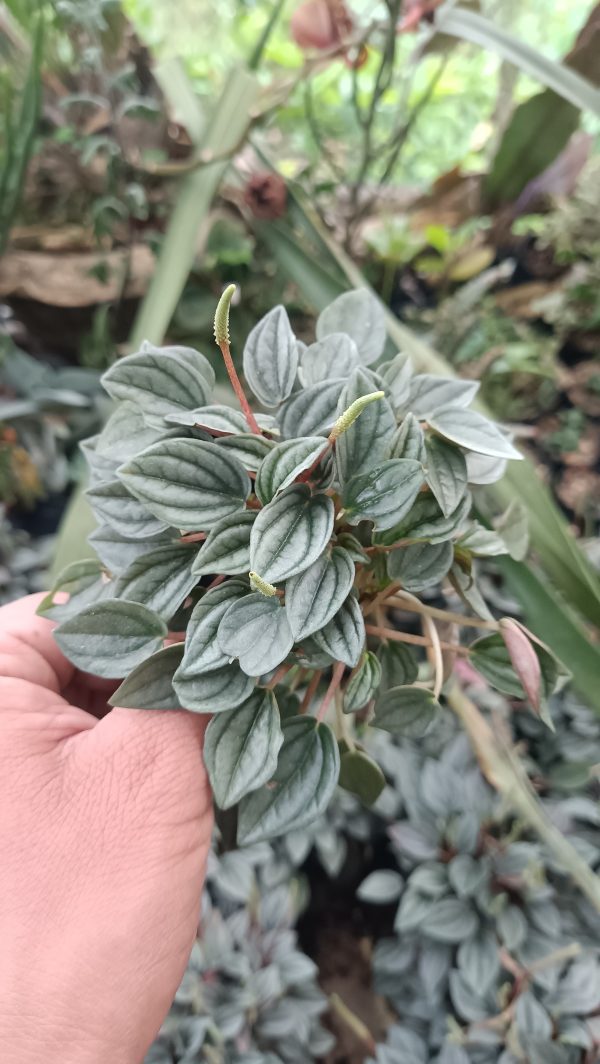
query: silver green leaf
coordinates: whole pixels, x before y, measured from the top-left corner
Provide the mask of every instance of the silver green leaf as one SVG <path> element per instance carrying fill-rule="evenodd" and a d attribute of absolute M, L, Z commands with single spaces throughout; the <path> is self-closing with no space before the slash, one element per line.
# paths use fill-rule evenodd
<path fill-rule="evenodd" d="M 366 289 L 358 289 L 342 294 L 321 312 L 317 321 L 316 330 L 317 339 L 321 339 L 333 333 L 344 332 L 354 340 L 363 364 L 368 365 L 376 361 L 382 353 L 386 342 L 386 328 L 384 311 L 377 298 Z"/>
<path fill-rule="evenodd" d="M 412 413 L 408 413 L 394 434 L 391 446 L 391 457 L 398 458 L 413 459 L 423 463 L 425 456 L 425 440 L 423 431 L 419 422 Z"/>
<path fill-rule="evenodd" d="M 363 651 L 366 637 L 364 621 L 360 606 L 354 595 L 350 594 L 333 618 L 326 626 L 314 634 L 314 639 L 318 646 L 336 660 L 344 663 L 352 668 L 357 665 Z"/>
<path fill-rule="evenodd" d="M 235 708 L 249 697 L 255 685 L 254 680 L 243 672 L 237 664 L 229 664 L 200 674 L 188 672 L 184 675 L 179 668 L 173 677 L 173 686 L 182 706 L 193 712 L 214 714 Z"/>
<path fill-rule="evenodd" d="M 225 666 L 229 661 L 230 655 L 223 654 L 219 648 L 216 637 L 220 621 L 233 602 L 249 593 L 248 585 L 239 580 L 229 580 L 207 592 L 194 608 L 187 628 L 184 657 L 178 673 L 179 678 L 189 680 L 204 673 Z"/>
<path fill-rule="evenodd" d="M 165 420 L 166 424 L 180 425 L 198 428 L 210 434 L 236 434 L 248 432 L 248 424 L 243 413 L 229 406 L 216 404 L 166 415 Z M 271 430 L 275 423 L 273 418 L 267 415 L 256 414 L 256 419 L 260 427 Z"/>
<path fill-rule="evenodd" d="M 330 380 L 293 394 L 285 403 L 279 412 L 278 418 L 282 436 L 289 439 L 314 435 L 325 435 L 329 433 L 337 417 L 338 404 L 345 382 L 341 380 Z"/>
<path fill-rule="evenodd" d="M 373 544 L 380 546 L 391 546 L 402 540 L 422 541 L 437 543 L 447 540 L 458 530 L 465 520 L 471 508 L 471 498 L 469 494 L 465 495 L 454 512 L 447 518 L 443 515 L 437 501 L 432 494 L 423 493 L 418 495 L 411 510 L 399 524 L 381 532 L 374 533 Z"/>
<path fill-rule="evenodd" d="M 101 524 L 88 536 L 88 541 L 95 551 L 103 565 L 114 575 L 121 575 L 137 558 L 154 550 L 160 545 L 172 543 L 179 535 L 176 531 L 168 529 L 151 538 L 141 539 L 125 537 L 106 524 Z"/>
<path fill-rule="evenodd" d="M 294 640 L 285 611 L 277 596 L 269 597 L 259 593 L 253 593 L 233 603 L 223 617 L 219 625 L 217 640 L 220 650 L 230 658 L 238 658 L 241 669 L 250 676 L 258 677 L 271 671 L 283 662 L 292 648 Z"/>
<path fill-rule="evenodd" d="M 90 488 L 115 478 L 119 460 L 97 451 L 98 435 L 81 441 L 79 445 L 87 464 L 88 481 Z"/>
<path fill-rule="evenodd" d="M 399 580 L 406 591 L 416 593 L 440 583 L 452 566 L 454 554 L 452 542 L 444 541 L 436 544 L 424 543 L 417 543 L 391 551 L 388 556 L 387 562 L 388 574 L 392 580 Z"/>
<path fill-rule="evenodd" d="M 369 874 L 360 884 L 357 889 L 356 894 L 360 900 L 369 904 L 380 904 L 387 905 L 399 899 L 404 883 L 403 877 L 396 871 L 392 869 L 377 869 Z"/>
<path fill-rule="evenodd" d="M 476 452 L 468 452 L 465 456 L 468 476 L 468 483 L 476 485 L 482 485 L 494 483 L 501 479 L 505 472 L 507 464 L 507 459 L 503 459 L 475 453 Z"/>
<path fill-rule="evenodd" d="M 414 686 L 400 686 L 391 688 L 381 694 L 377 701 L 375 713 L 372 724 L 395 735 L 400 735 L 407 738 L 421 738 L 428 732 L 440 709 L 439 704 L 430 691 Z"/>
<path fill-rule="evenodd" d="M 340 480 L 343 484 L 352 477 L 369 471 L 389 457 L 390 448 L 396 425 L 395 417 L 387 399 L 383 398 L 366 406 L 356 420 L 336 441 L 336 463 Z M 367 371 L 360 369 L 354 372 L 341 394 L 338 405 L 338 414 L 348 409 L 355 400 L 373 391 L 373 379 Z"/>
<path fill-rule="evenodd" d="M 479 932 L 462 940 L 457 954 L 458 968 L 464 979 L 470 986 L 474 993 L 482 995 L 487 993 L 495 987 L 500 968 L 499 948 L 495 932 L 481 928 Z M 552 1025 L 548 1016 L 549 1029 L 547 1036 L 550 1036 Z"/>
<path fill-rule="evenodd" d="M 303 639 L 327 625 L 346 599 L 354 583 L 355 569 L 352 559 L 347 550 L 338 546 L 333 549 L 329 557 L 325 552 L 306 570 L 288 580 L 285 590 L 285 607 L 291 629 L 296 641 Z"/>
<path fill-rule="evenodd" d="M 182 708 L 173 688 L 173 676 L 181 661 L 184 648 L 181 642 L 160 649 L 132 670 L 108 702 L 114 706 L 144 710 L 176 710 Z"/>
<path fill-rule="evenodd" d="M 345 687 L 343 705 L 344 712 L 349 713 L 358 711 L 368 704 L 375 696 L 379 688 L 382 672 L 379 659 L 369 650 L 365 655 L 363 660 L 352 675 Z"/>
<path fill-rule="evenodd" d="M 192 570 L 192 564 L 196 551 L 180 542 L 158 546 L 153 550 L 136 558 L 116 581 L 113 593 L 116 598 L 141 603 L 167 620 L 174 615 L 199 580 Z"/>
<path fill-rule="evenodd" d="M 244 416 L 241 412 L 225 405 L 211 404 L 211 405 L 188 409 L 165 415 L 165 423 L 170 424 L 201 428 L 210 432 L 232 434 L 243 432 L 249 428 Z"/>
<path fill-rule="evenodd" d="M 552 1041 L 554 1023 L 546 1008 L 540 1003 L 532 990 L 525 989 L 516 999 L 515 1012 L 516 1028 L 521 1046 L 527 1047 L 529 1041 L 533 1042 L 532 1049 L 539 1053 L 540 1046 L 545 1042 L 550 1054 L 554 1048 L 567 1050 L 565 1056 L 553 1059 L 568 1060 L 570 1055 L 568 1050 L 559 1043 Z M 474 974 L 473 980 L 468 979 L 467 964 L 463 960 L 463 977 L 469 982 L 472 989 L 477 989 L 474 985 L 476 975 L 480 973 L 484 980 L 490 977 L 490 968 L 492 980 L 498 973 L 498 949 L 492 957 L 491 946 L 488 946 L 486 958 L 471 958 L 468 970 Z M 489 965 L 485 969 L 485 961 L 496 961 Z M 486 989 L 492 989 L 489 984 Z M 581 1003 L 581 997 L 577 1004 Z"/>
<path fill-rule="evenodd" d="M 363 564 L 368 564 L 370 559 L 368 554 L 366 554 L 359 540 L 352 533 L 346 532 L 342 532 L 337 535 L 337 544 L 345 549 L 350 556 L 353 562 L 357 562 Z"/>
<path fill-rule="evenodd" d="M 331 537 L 334 519 L 334 507 L 332 499 L 323 494 L 312 494 L 306 485 L 294 485 L 280 494 L 260 511 L 251 531 L 251 568 L 265 581 L 274 584 L 287 579 L 307 569 L 325 549 Z"/>
<path fill-rule="evenodd" d="M 238 820 L 238 844 L 249 845 L 305 826 L 324 812 L 334 791 L 339 775 L 339 755 L 337 743 L 330 728 L 325 724 L 318 724 L 314 718 L 294 717 L 283 722 L 283 744 L 279 753 L 278 763 L 269 786 L 264 786 L 241 801 Z"/>
<path fill-rule="evenodd" d="M 276 445 L 264 459 L 258 471 L 255 483 L 255 492 L 263 505 L 271 501 L 277 493 L 293 483 L 301 473 L 310 468 L 325 449 L 325 442 L 321 436 L 310 436 L 284 441 Z"/>
<path fill-rule="evenodd" d="M 468 479 L 465 457 L 459 449 L 440 438 L 433 436 L 426 443 L 427 482 L 445 517 L 449 517 L 455 510 L 466 492 Z"/>
<path fill-rule="evenodd" d="M 239 462 L 214 444 L 192 439 L 163 440 L 121 466 L 118 472 L 127 489 L 160 519 L 175 527 L 187 530 L 208 529 L 230 514 L 243 510 L 251 487 L 249 476 Z"/>
<path fill-rule="evenodd" d="M 301 645 L 294 648 L 294 656 L 297 662 L 301 667 L 313 670 L 326 668 L 335 663 L 331 656 L 320 649 L 311 635 L 303 639 Z"/>
<path fill-rule="evenodd" d="M 477 931 L 479 924 L 477 913 L 473 906 L 466 900 L 450 897 L 444 897 L 433 902 L 426 919 L 423 923 L 421 929 L 424 935 L 439 942 L 454 943 L 462 942 Z"/>
<path fill-rule="evenodd" d="M 257 515 L 256 511 L 244 511 L 223 518 L 211 530 L 192 564 L 192 572 L 196 574 L 215 573 L 228 575 L 246 573 L 250 570 L 250 539 L 252 527 Z"/>
<path fill-rule="evenodd" d="M 383 363 L 377 368 L 382 380 L 387 394 L 394 410 L 402 409 L 408 400 L 413 369 L 412 362 L 408 354 L 399 353 L 391 361 Z"/>
<path fill-rule="evenodd" d="M 76 614 L 82 609 L 98 600 L 105 593 L 101 565 L 95 559 L 85 559 L 73 563 L 62 570 L 49 591 L 36 610 L 38 614 L 54 621 L 63 621 Z M 54 599 L 58 592 L 68 593 L 68 601 L 55 604 Z"/>
<path fill-rule="evenodd" d="M 96 440 L 96 454 L 120 465 L 136 454 L 164 438 L 173 438 L 183 435 L 181 431 L 162 424 L 160 428 L 153 428 L 146 423 L 141 410 L 134 402 L 125 401 L 117 404 Z"/>
<path fill-rule="evenodd" d="M 278 756 L 283 740 L 277 704 L 273 692 L 258 690 L 236 709 L 216 715 L 208 725 L 204 741 L 203 756 L 217 805 L 222 809 L 227 809 L 234 805 L 246 795 L 269 781 L 276 769 Z"/>
<path fill-rule="evenodd" d="M 168 414 L 188 410 L 192 406 L 203 406 L 209 403 L 214 383 L 214 371 L 206 358 L 195 350 L 183 347 L 156 348 L 149 344 L 144 344 L 140 352 L 119 360 L 103 374 L 102 383 L 111 397 L 116 400 L 132 400 L 141 409 L 148 424 L 158 428 L 164 428 L 163 418 Z"/>
<path fill-rule="evenodd" d="M 508 553 L 508 549 L 504 540 L 496 531 L 490 530 L 475 521 L 471 521 L 465 528 L 456 542 L 456 546 L 476 556 L 488 557 L 504 555 Z"/>
<path fill-rule="evenodd" d="M 413 652 L 408 646 L 400 643 L 381 644 L 378 655 L 381 666 L 380 692 L 383 692 L 395 687 L 412 684 L 418 677 L 418 665 Z"/>
<path fill-rule="evenodd" d="M 98 676 L 109 678 L 120 678 L 160 647 L 167 634 L 167 626 L 161 618 L 141 604 L 123 601 L 107 600 L 88 607 L 56 628 L 54 634 L 56 641 L 63 652 L 76 667 Z"/>
<path fill-rule="evenodd" d="M 331 334 L 311 345 L 302 353 L 299 370 L 299 376 L 304 387 L 310 387 L 324 381 L 331 380 L 347 379 L 353 370 L 360 366 L 360 359 L 357 347 L 353 340 L 343 332 Z"/>
<path fill-rule="evenodd" d="M 215 444 L 237 459 L 248 472 L 256 473 L 262 461 L 274 446 L 274 442 L 264 437 L 252 433 L 244 432 L 236 435 L 219 437 L 214 440 Z"/>
<path fill-rule="evenodd" d="M 243 368 L 245 377 L 253 393 L 264 406 L 271 407 L 277 406 L 289 396 L 294 385 L 298 364 L 298 354 L 295 336 L 291 328 L 288 316 L 283 306 L 276 306 L 256 324 L 248 336 L 243 353 Z"/>
<path fill-rule="evenodd" d="M 480 386 L 478 381 L 468 381 L 446 378 L 431 374 L 420 374 L 413 377 L 410 386 L 408 399 L 404 407 L 409 410 L 419 419 L 428 419 L 439 410 L 446 407 L 463 408 L 468 407 L 475 397 Z"/>
<path fill-rule="evenodd" d="M 522 456 L 495 424 L 476 411 L 468 410 L 455 406 L 447 406 L 428 418 L 429 425 L 438 434 L 450 441 L 477 453 L 499 458 L 514 459 L 522 459 Z"/>
<path fill-rule="evenodd" d="M 420 462 L 410 459 L 389 459 L 368 472 L 350 478 L 345 485 L 342 498 L 345 514 L 350 524 L 357 524 L 366 519 L 373 521 L 376 529 L 385 530 L 398 524 L 410 510 L 424 482 L 424 472 Z"/>
<path fill-rule="evenodd" d="M 505 543 L 507 551 L 514 560 L 523 561 L 527 556 L 530 542 L 528 512 L 524 505 L 516 499 L 513 499 L 504 513 L 494 520 L 493 524 L 496 531 Z"/>
<path fill-rule="evenodd" d="M 448 575 L 452 585 L 464 603 L 478 616 L 486 620 L 494 619 L 478 587 L 477 580 L 477 573 L 473 564 L 469 573 L 455 562 Z"/>
<path fill-rule="evenodd" d="M 133 497 L 121 480 L 115 480 L 90 488 L 84 493 L 97 519 L 108 525 L 125 538 L 135 538 L 146 539 L 153 538 L 168 529 L 168 523 L 160 520 L 138 499 Z"/>
<path fill-rule="evenodd" d="M 374 804 L 386 786 L 386 778 L 376 762 L 363 751 L 359 749 L 342 752 L 340 763 L 339 785 L 360 799 L 365 805 L 370 806 Z"/>

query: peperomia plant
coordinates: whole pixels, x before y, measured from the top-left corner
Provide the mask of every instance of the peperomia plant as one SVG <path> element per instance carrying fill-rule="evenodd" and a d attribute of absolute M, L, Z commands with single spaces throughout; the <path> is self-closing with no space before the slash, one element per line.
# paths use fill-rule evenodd
<path fill-rule="evenodd" d="M 324 811 L 337 783 L 372 803 L 385 779 L 359 742 L 368 724 L 397 736 L 423 737 L 436 718 L 443 683 L 458 655 L 465 656 L 501 691 L 526 697 L 539 714 L 556 678 L 556 666 L 547 651 L 514 620 L 493 620 L 477 588 L 473 562 L 480 555 L 523 551 L 516 516 L 507 515 L 495 532 L 472 518 L 472 487 L 499 479 L 508 460 L 520 457 L 504 431 L 470 407 L 477 384 L 416 373 L 404 353 L 371 368 L 384 352 L 385 324 L 378 302 L 364 290 L 343 294 L 318 317 L 316 342 L 307 347 L 296 339 L 284 307 L 275 307 L 249 334 L 243 354 L 244 377 L 263 412 L 252 410 L 230 355 L 228 331 L 231 285 L 218 305 L 214 331 L 241 409 L 212 402 L 215 374 L 208 358 L 190 348 L 150 346 L 117 362 L 102 377 L 105 388 L 118 405 L 101 433 L 85 444 L 92 482 L 87 495 L 99 525 L 90 538 L 99 559 L 70 565 L 42 605 L 42 612 L 59 621 L 55 637 L 68 658 L 86 671 L 123 681 L 111 699 L 115 705 L 143 709 L 179 709 L 214 714 L 206 734 L 205 757 L 217 804 L 223 811 L 237 806 L 237 842 L 246 845 L 306 825 Z M 456 614 L 421 600 L 445 582 L 476 615 Z M 490 631 L 466 648 L 457 642 L 458 625 Z M 419 618 L 422 634 L 397 618 Z M 54 602 L 57 591 L 68 591 L 68 602 Z"/>

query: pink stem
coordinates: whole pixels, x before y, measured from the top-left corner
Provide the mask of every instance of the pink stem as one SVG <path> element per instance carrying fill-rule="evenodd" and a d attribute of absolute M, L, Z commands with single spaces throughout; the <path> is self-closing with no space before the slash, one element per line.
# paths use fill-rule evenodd
<path fill-rule="evenodd" d="M 257 423 L 244 392 L 232 359 L 228 344 L 224 341 L 219 345 L 221 350 L 230 381 L 252 433 L 261 435 L 261 430 Z"/>
<path fill-rule="evenodd" d="M 317 721 L 322 722 L 328 709 L 340 684 L 344 671 L 346 665 L 342 662 L 337 662 L 334 666 L 330 683 L 319 710 L 317 716 Z"/>

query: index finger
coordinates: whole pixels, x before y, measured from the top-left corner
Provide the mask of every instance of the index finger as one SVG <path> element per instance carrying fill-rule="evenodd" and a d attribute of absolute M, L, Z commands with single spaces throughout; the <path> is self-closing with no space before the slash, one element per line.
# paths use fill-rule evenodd
<path fill-rule="evenodd" d="M 45 595 L 41 593 L 28 596 L 0 608 L 0 678 L 15 679 L 33 683 L 58 694 L 69 684 L 75 674 L 75 668 L 63 655 L 53 637 L 54 622 L 36 615 L 36 610 Z"/>

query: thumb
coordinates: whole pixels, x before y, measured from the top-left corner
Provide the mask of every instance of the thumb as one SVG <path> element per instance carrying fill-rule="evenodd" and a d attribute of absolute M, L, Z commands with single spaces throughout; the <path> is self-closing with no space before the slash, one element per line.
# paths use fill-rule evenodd
<path fill-rule="evenodd" d="M 140 710 L 116 707 L 102 718 L 86 738 L 93 742 L 99 755 L 117 762 L 125 762 L 130 769 L 145 775 L 158 769 L 165 770 L 174 765 L 180 775 L 188 771 L 204 780 L 206 778 L 202 758 L 203 737 L 210 717 L 181 710 Z"/>
<path fill-rule="evenodd" d="M 134 829 L 138 840 L 156 831 L 155 839 L 162 838 L 169 852 L 185 839 L 185 848 L 203 853 L 209 842 L 212 828 L 212 795 L 202 756 L 203 738 L 208 719 L 186 711 L 142 710 L 115 708 L 89 731 L 78 736 L 78 763 L 85 776 L 102 784 L 97 791 L 114 821 Z"/>

